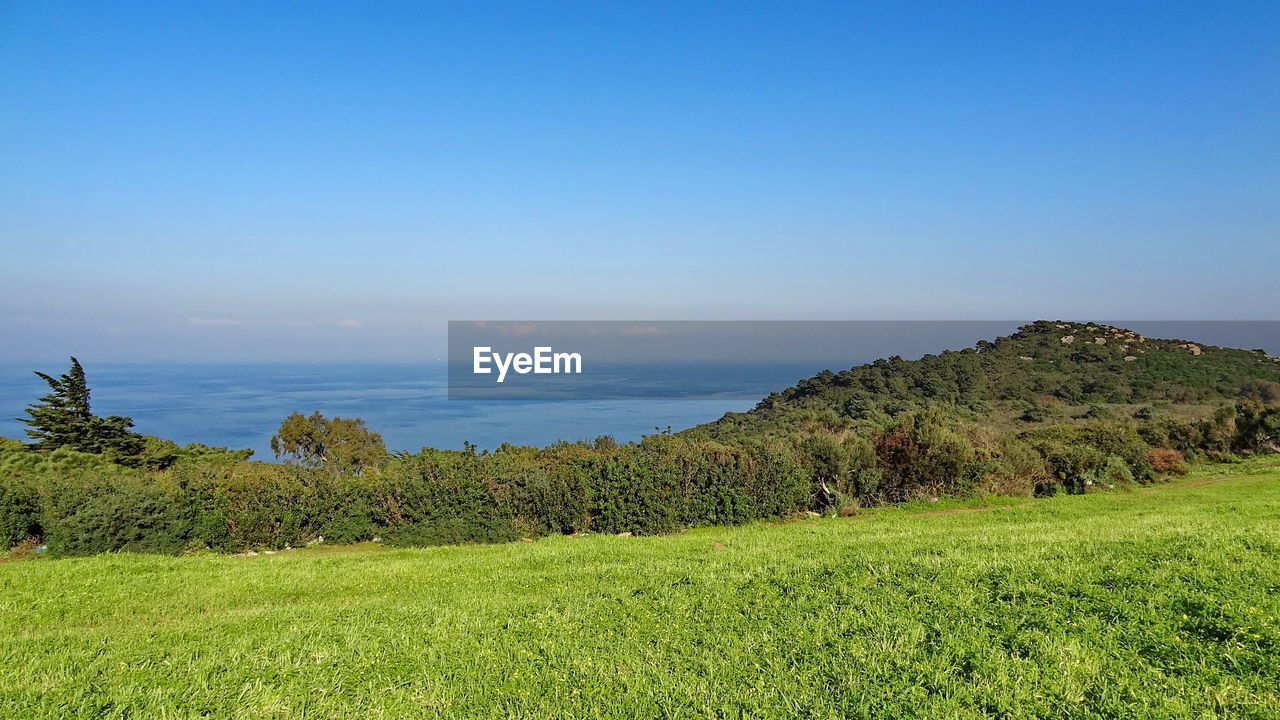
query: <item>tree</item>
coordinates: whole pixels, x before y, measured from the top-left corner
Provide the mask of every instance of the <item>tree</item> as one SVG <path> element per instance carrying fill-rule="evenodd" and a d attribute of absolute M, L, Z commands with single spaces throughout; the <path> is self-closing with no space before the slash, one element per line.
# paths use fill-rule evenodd
<path fill-rule="evenodd" d="M 136 465 L 146 445 L 145 438 L 131 431 L 133 424 L 131 418 L 115 415 L 100 418 L 91 413 L 90 392 L 83 367 L 75 357 L 70 357 L 71 366 L 68 372 L 56 378 L 38 371 L 34 372 L 49 385 L 51 392 L 27 407 L 28 418 L 19 419 L 32 428 L 25 432 L 33 439 L 32 449 L 49 450 L 66 447 L 82 452 L 107 455 L 115 462 L 127 465 Z"/>
<path fill-rule="evenodd" d="M 139 465 L 147 444 L 146 437 L 132 431 L 134 424 L 130 417 L 112 415 L 104 418 L 95 416 L 90 419 L 87 445 L 84 451 L 108 456 L 116 463 L 134 467 Z"/>
<path fill-rule="evenodd" d="M 81 451 L 88 445 L 88 434 L 92 417 L 90 409 L 90 393 L 83 368 L 75 357 L 70 357 L 71 366 L 68 372 L 56 378 L 38 371 L 34 372 L 49 385 L 51 392 L 27 407 L 28 417 L 19 420 L 32 427 L 25 432 L 33 441 L 32 446 L 37 449 L 56 449 L 67 445 Z"/>
<path fill-rule="evenodd" d="M 311 467 L 329 467 L 341 472 L 361 472 L 387 456 L 387 451 L 380 434 L 368 430 L 363 419 L 334 417 L 325 419 L 318 411 L 309 416 L 294 412 L 284 420 L 271 440 L 271 448 L 277 458 L 287 454 L 299 464 Z"/>

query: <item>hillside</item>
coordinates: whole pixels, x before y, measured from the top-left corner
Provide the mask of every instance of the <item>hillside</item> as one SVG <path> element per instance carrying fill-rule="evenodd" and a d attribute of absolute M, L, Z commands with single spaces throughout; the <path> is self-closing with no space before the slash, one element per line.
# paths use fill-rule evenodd
<path fill-rule="evenodd" d="M 1280 360 L 1261 351 L 1225 348 L 1185 340 L 1148 338 L 1130 330 L 1094 323 L 1038 321 L 1007 337 L 978 342 L 975 347 L 909 360 L 893 357 L 838 372 L 825 371 L 790 388 L 767 396 L 751 412 L 735 413 L 685 432 L 722 440 L 755 435 L 786 434 L 805 421 L 833 423 L 864 420 L 882 423 L 909 411 L 940 407 L 954 417 L 988 420 L 1003 425 L 1036 423 L 1051 419 L 1106 419 L 1142 411 L 1142 406 L 1155 405 L 1168 412 L 1190 417 L 1202 416 L 1223 403 L 1247 397 L 1271 404 L 1280 400 Z"/>

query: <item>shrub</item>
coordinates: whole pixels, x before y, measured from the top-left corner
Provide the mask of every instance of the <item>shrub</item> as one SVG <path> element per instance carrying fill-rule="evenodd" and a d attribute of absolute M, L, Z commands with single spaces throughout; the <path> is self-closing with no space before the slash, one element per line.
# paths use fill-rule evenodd
<path fill-rule="evenodd" d="M 1130 486 L 1134 480 L 1134 476 L 1128 465 L 1123 458 L 1115 455 L 1110 455 L 1099 476 L 1104 483 L 1120 487 Z"/>
<path fill-rule="evenodd" d="M 53 555 L 78 556 L 117 551 L 168 554 L 178 554 L 186 548 L 191 528 L 191 516 L 181 500 L 160 488 L 150 478 L 131 475 L 88 475 L 62 479 L 48 486 L 43 500 L 42 527 L 46 544 Z"/>
<path fill-rule="evenodd" d="M 744 445 L 752 460 L 752 474 L 744 479 L 745 490 L 753 500 L 757 518 L 773 518 L 785 516 L 805 508 L 810 496 L 810 476 L 794 449 L 785 443 L 774 441 L 758 441 Z"/>
<path fill-rule="evenodd" d="M 1108 420 L 1114 418 L 1114 412 L 1107 406 L 1095 403 L 1090 405 L 1085 412 L 1079 416 L 1080 419 L 1097 420 Z"/>
<path fill-rule="evenodd" d="M 618 452 L 592 459 L 589 463 L 593 492 L 591 509 L 592 529 L 599 532 L 611 533 L 632 532 L 638 534 L 656 534 L 670 532 L 679 527 L 679 517 L 676 508 L 679 491 L 674 467 L 654 448 L 651 440 L 650 446 L 624 446 Z"/>
<path fill-rule="evenodd" d="M 1052 471 L 1061 483 L 1061 487 L 1070 493 L 1078 494 L 1083 493 L 1086 481 L 1096 476 L 1104 465 L 1106 456 L 1097 448 L 1090 445 L 1072 444 L 1055 449 L 1048 454 L 1047 460 Z"/>
<path fill-rule="evenodd" d="M 887 500 L 900 501 L 922 496 L 953 495 L 967 494 L 973 490 L 977 474 L 976 457 L 972 444 L 964 437 L 954 431 L 944 416 L 934 408 L 928 411 L 907 413 L 892 430 L 874 435 L 875 451 L 884 476 L 880 484 L 880 493 Z"/>
<path fill-rule="evenodd" d="M 1244 400 L 1256 402 L 1263 405 L 1275 405 L 1280 404 L 1280 383 L 1258 378 L 1251 378 L 1242 384 L 1238 396 Z"/>
<path fill-rule="evenodd" d="M 1025 442 L 1010 440 L 997 447 L 984 475 L 982 489 L 984 493 L 1017 496 L 1033 495 L 1053 478 L 1042 456 L 1032 447 Z"/>
<path fill-rule="evenodd" d="M 25 479 L 14 475 L 0 474 L 0 550 L 6 551 L 29 538 L 41 536 L 42 532 L 40 521 L 40 506 L 37 488 Z"/>
<path fill-rule="evenodd" d="M 1159 474 L 1166 474 L 1185 475 L 1188 470 L 1183 455 L 1179 451 L 1168 448 L 1155 448 L 1148 453 L 1148 461 L 1155 472 Z"/>
<path fill-rule="evenodd" d="M 518 537 L 509 492 L 485 471 L 484 458 L 469 452 L 453 452 L 428 449 L 385 468 L 374 479 L 374 521 L 386 529 L 383 537 L 393 545 L 432 545 L 453 543 L 510 541 Z"/>
<path fill-rule="evenodd" d="M 1147 457 L 1150 447 L 1138 433 L 1135 426 L 1131 424 L 1115 424 L 1094 422 L 1077 429 L 1075 437 L 1077 443 L 1096 448 L 1105 456 L 1118 456 L 1127 464 L 1135 481 L 1145 483 L 1152 481 L 1155 476 Z"/>
<path fill-rule="evenodd" d="M 323 474 L 289 466 L 252 463 L 178 463 L 168 477 L 170 482 L 180 488 L 192 510 L 192 542 L 218 550 L 236 552 L 262 548 L 279 548 L 300 545 L 320 534 L 319 523 L 321 519 L 318 483 Z"/>
<path fill-rule="evenodd" d="M 1046 406 L 1042 404 L 1034 404 L 1025 408 L 1019 417 L 1019 419 L 1025 422 L 1034 423 L 1042 422 L 1050 418 L 1050 413 Z"/>
<path fill-rule="evenodd" d="M 504 445 L 492 452 L 425 449 L 360 467 L 340 462 L 269 464 L 246 461 L 249 453 L 149 439 L 141 468 L 122 467 L 105 454 L 88 454 L 65 448 L 44 452 L 0 438 L 0 542 L 6 547 L 43 535 L 54 554 L 77 555 L 118 550 L 167 553 L 202 547 L 228 552 L 302 545 L 319 538 L 346 544 L 379 536 L 400 545 L 510 541 L 518 537 L 587 531 L 656 534 L 697 526 L 733 524 L 815 510 L 845 514 L 859 507 L 926 496 L 965 495 L 975 491 L 1016 495 L 1083 492 L 1089 483 L 1121 486 L 1187 470 L 1184 453 L 1200 450 L 1220 459 L 1274 449 L 1280 436 L 1280 410 L 1249 401 L 1219 408 L 1211 418 L 1191 422 L 1163 415 L 1142 423 L 1130 420 L 1033 426 L 1013 435 L 998 426 L 977 426 L 940 407 L 906 410 L 883 426 L 822 411 L 794 414 L 791 432 L 718 443 L 703 434 L 653 435 L 638 443 L 619 444 L 608 438 L 539 448 Z M 936 382 L 929 392 L 947 394 Z"/>

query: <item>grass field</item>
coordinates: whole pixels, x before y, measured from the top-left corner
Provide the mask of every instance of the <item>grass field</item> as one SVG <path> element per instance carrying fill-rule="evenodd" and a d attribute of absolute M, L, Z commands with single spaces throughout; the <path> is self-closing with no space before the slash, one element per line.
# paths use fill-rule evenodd
<path fill-rule="evenodd" d="M 303 718 L 675 718 L 1280 717 L 1280 464 L 1273 459 L 1213 468 L 1159 487 L 923 515 L 899 508 L 858 517 L 697 531 L 667 538 L 557 537 L 531 543 L 410 550 L 324 548 L 252 557 L 103 556 L 79 560 L 12 562 L 0 565 L 0 718 L 298 717 Z"/>

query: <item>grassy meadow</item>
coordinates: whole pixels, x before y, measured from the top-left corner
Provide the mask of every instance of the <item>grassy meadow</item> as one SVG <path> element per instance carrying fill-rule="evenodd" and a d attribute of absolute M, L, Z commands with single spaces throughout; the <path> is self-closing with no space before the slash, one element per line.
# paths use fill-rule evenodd
<path fill-rule="evenodd" d="M 1080 496 L 885 508 L 854 517 L 697 530 L 666 537 L 561 536 L 501 545 L 389 550 L 377 545 L 313 548 L 252 557 L 107 555 L 78 559 L 0 563 L 0 717 L 7 718 L 864 718 L 1280 717 L 1280 463 L 1272 458 L 1201 470 L 1171 484 Z"/>

